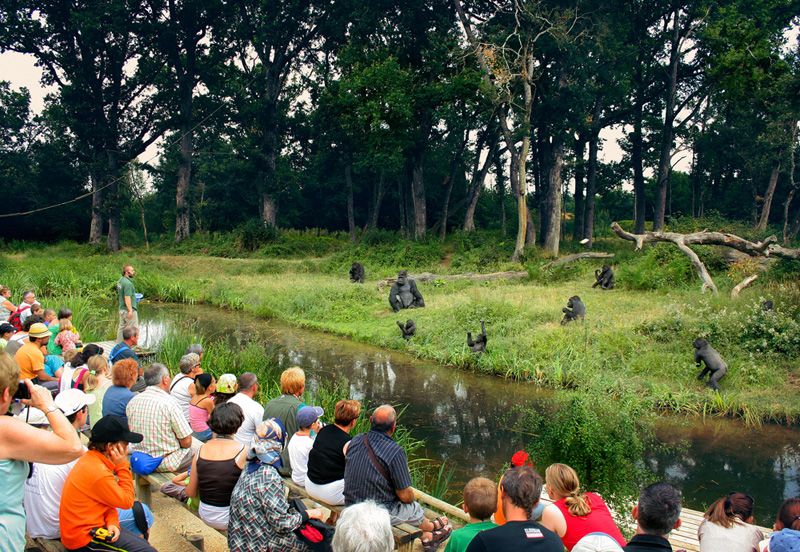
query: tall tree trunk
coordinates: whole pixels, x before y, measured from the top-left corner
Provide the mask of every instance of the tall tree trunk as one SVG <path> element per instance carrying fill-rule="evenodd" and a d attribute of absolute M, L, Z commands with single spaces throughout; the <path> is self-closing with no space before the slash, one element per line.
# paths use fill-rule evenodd
<path fill-rule="evenodd" d="M 550 151 L 550 158 L 548 164 L 546 211 L 547 223 L 547 230 L 543 238 L 543 247 L 546 253 L 553 257 L 557 257 L 559 252 L 561 224 L 562 200 L 562 174 L 564 150 L 560 138 L 554 136 Z"/>
<path fill-rule="evenodd" d="M 445 177 L 445 182 L 443 183 L 446 187 L 445 195 L 440 222 L 440 228 L 439 237 L 440 241 L 444 241 L 446 237 L 447 227 L 447 219 L 449 215 L 449 208 L 451 195 L 455 178 L 452 173 Z"/>
<path fill-rule="evenodd" d="M 525 239 L 527 228 L 527 209 L 524 185 L 520 182 L 521 178 L 520 163 L 520 155 L 518 151 L 511 152 L 510 176 L 513 194 L 517 203 L 518 222 L 518 226 L 514 252 L 512 256 L 512 261 L 519 262 L 524 251 L 526 242 Z"/>
<path fill-rule="evenodd" d="M 109 250 L 115 252 L 120 250 L 120 216 L 121 202 L 119 184 L 119 172 L 117 159 L 115 150 L 107 152 L 107 170 L 106 177 L 111 184 L 107 189 L 108 191 L 105 195 L 105 203 L 108 216 L 108 225 L 107 246 Z"/>
<path fill-rule="evenodd" d="M 769 221 L 771 206 L 777 185 L 781 167 L 781 163 L 777 162 L 773 168 L 770 177 L 766 191 L 763 198 L 763 205 L 761 211 L 760 217 L 756 226 L 756 230 L 762 231 L 766 229 Z"/>
<path fill-rule="evenodd" d="M 404 183 L 404 179 L 401 177 L 397 177 L 399 213 L 401 234 L 406 238 L 408 237 L 408 232 L 406 208 L 406 195 Z"/>
<path fill-rule="evenodd" d="M 365 230 L 372 230 L 378 227 L 377 226 L 381 206 L 385 192 L 385 172 L 382 170 L 377 181 L 374 185 L 373 192 L 373 201 L 367 226 L 366 226 Z"/>
<path fill-rule="evenodd" d="M 412 174 L 411 187 L 414 216 L 414 239 L 421 239 L 425 237 L 427 227 L 426 198 L 423 175 L 424 152 L 418 148 L 414 153 L 412 157 Z"/>
<path fill-rule="evenodd" d="M 575 212 L 573 222 L 573 241 L 579 241 L 583 238 L 584 210 L 585 212 L 584 197 L 584 185 L 585 169 L 583 157 L 587 140 L 582 132 L 575 141 L 575 191 L 574 196 Z"/>
<path fill-rule="evenodd" d="M 277 215 L 278 207 L 276 198 L 271 193 L 263 192 L 261 196 L 261 217 L 264 224 L 277 228 Z"/>
<path fill-rule="evenodd" d="M 503 165 L 502 158 L 498 152 L 494 158 L 496 187 L 500 204 L 501 230 L 502 237 L 507 235 L 507 219 L 505 201 L 505 190 Z"/>
<path fill-rule="evenodd" d="M 667 92 L 661 139 L 661 145 L 659 161 L 656 200 L 653 229 L 657 231 L 662 230 L 665 224 L 665 219 L 668 181 L 670 176 L 672 143 L 674 130 L 673 125 L 675 117 L 675 106 L 679 63 L 681 55 L 680 50 L 680 10 L 676 7 L 673 18 L 673 31 L 670 43 L 670 63 L 666 86 Z"/>
<path fill-rule="evenodd" d="M 103 226 L 103 218 L 102 214 L 103 196 L 101 188 L 102 184 L 101 180 L 96 171 L 92 171 L 90 177 L 93 190 L 91 209 L 91 218 L 89 238 L 89 242 L 94 245 L 98 245 L 102 242 Z"/>
<path fill-rule="evenodd" d="M 533 246 L 536 244 L 537 237 L 536 232 L 536 226 L 534 218 L 530 210 L 526 204 L 526 230 L 525 243 L 526 247 Z"/>
<path fill-rule="evenodd" d="M 181 130 L 182 135 L 179 146 L 180 150 L 178 174 L 176 189 L 176 211 L 175 242 L 180 242 L 189 237 L 190 233 L 190 212 L 188 199 L 191 179 L 192 167 L 192 130 L 188 123 L 183 123 Z M 191 98 L 190 96 L 188 109 L 191 111 Z"/>
<path fill-rule="evenodd" d="M 587 246 L 590 247 L 593 245 L 593 236 L 595 213 L 596 185 L 598 156 L 599 142 L 599 129 L 593 129 L 591 133 L 589 144 L 589 153 L 586 196 L 585 205 L 584 232 L 583 239 L 588 239 Z"/>
<path fill-rule="evenodd" d="M 354 214 L 354 196 L 352 174 L 352 165 L 349 161 L 345 166 L 345 178 L 347 189 L 347 214 L 349 237 L 352 243 L 356 243 L 356 230 Z"/>
<path fill-rule="evenodd" d="M 798 129 L 798 122 L 794 121 L 792 128 L 792 139 L 790 145 L 789 189 L 788 195 L 784 205 L 784 218 L 782 237 L 784 246 L 788 245 L 790 240 L 789 221 L 789 214 L 792 201 L 797 189 L 797 184 L 794 176 L 796 165 L 796 144 Z M 800 223 L 800 211 L 798 211 L 796 220 Z"/>
<path fill-rule="evenodd" d="M 470 232 L 475 230 L 474 217 L 479 197 L 484 187 L 485 181 L 491 166 L 494 162 L 499 143 L 497 134 L 489 143 L 489 149 L 483 165 L 478 168 L 478 164 L 480 156 L 482 150 L 480 148 L 476 153 L 476 162 L 474 167 L 469 191 L 468 200 L 463 226 L 463 231 Z"/>
<path fill-rule="evenodd" d="M 646 215 L 646 198 L 643 159 L 643 134 L 642 130 L 643 120 L 643 97 L 644 92 L 640 90 L 637 94 L 635 102 L 631 157 L 633 168 L 633 180 L 635 208 L 634 209 L 634 232 L 638 234 L 644 233 L 645 229 Z"/>

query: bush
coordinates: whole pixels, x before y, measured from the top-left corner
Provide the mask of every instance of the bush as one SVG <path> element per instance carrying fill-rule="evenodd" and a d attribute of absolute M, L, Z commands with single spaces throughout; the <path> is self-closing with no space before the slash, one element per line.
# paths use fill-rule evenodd
<path fill-rule="evenodd" d="M 660 243 L 646 248 L 643 253 L 629 263 L 620 267 L 618 280 L 625 288 L 643 290 L 652 290 L 664 288 L 682 287 L 692 282 L 696 282 L 697 278 L 691 263 L 684 253 L 672 244 Z"/>
<path fill-rule="evenodd" d="M 250 219 L 238 227 L 235 231 L 236 239 L 239 246 L 242 250 L 253 252 L 263 245 L 277 238 L 278 232 L 274 226 L 266 224 L 258 219 Z"/>

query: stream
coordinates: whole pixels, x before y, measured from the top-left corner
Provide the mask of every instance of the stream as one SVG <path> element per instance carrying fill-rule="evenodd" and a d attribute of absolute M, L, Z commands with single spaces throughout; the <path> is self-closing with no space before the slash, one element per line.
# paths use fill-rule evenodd
<path fill-rule="evenodd" d="M 408 405 L 398 421 L 426 444 L 421 454 L 437 462 L 444 461 L 453 472 L 449 499 L 458 503 L 464 482 L 479 474 L 493 479 L 514 452 L 535 437 L 510 429 L 507 416 L 520 404 L 536 409 L 554 392 L 526 383 L 462 371 L 392 351 L 358 343 L 334 335 L 300 329 L 273 321 L 261 320 L 245 313 L 226 311 L 212 307 L 145 303 L 140 309 L 140 346 L 155 348 L 173 327 L 192 331 L 202 341 L 224 340 L 232 347 L 240 347 L 251 340 L 274 345 L 281 368 L 298 365 L 306 371 L 310 388 L 322 379 L 345 378 L 350 384 L 351 397 L 376 405 L 386 402 Z M 771 526 L 782 499 L 800 495 L 800 430 L 773 424 L 751 429 L 737 420 L 688 418 L 679 416 L 663 416 L 654 431 L 662 443 L 681 446 L 650 452 L 642 461 L 649 470 L 683 490 L 685 506 L 702 511 L 713 500 L 737 489 L 755 498 L 757 524 Z"/>

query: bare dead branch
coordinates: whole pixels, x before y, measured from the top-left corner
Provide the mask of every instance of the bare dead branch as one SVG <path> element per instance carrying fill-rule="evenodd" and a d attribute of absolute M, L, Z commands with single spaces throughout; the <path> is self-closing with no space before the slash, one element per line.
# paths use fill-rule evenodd
<path fill-rule="evenodd" d="M 741 282 L 735 286 L 731 291 L 731 298 L 737 298 L 741 291 L 752 284 L 758 277 L 757 273 L 756 275 L 752 275 L 747 277 Z"/>

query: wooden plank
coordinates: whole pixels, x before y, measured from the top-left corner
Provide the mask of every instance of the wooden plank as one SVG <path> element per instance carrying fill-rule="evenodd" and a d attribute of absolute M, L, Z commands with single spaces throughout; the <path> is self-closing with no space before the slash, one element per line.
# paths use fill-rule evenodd
<path fill-rule="evenodd" d="M 53 540 L 41 538 L 33 538 L 26 536 L 26 543 L 25 548 L 26 550 L 33 549 L 37 549 L 43 552 L 66 552 L 66 549 L 60 541 L 61 540 Z"/>

